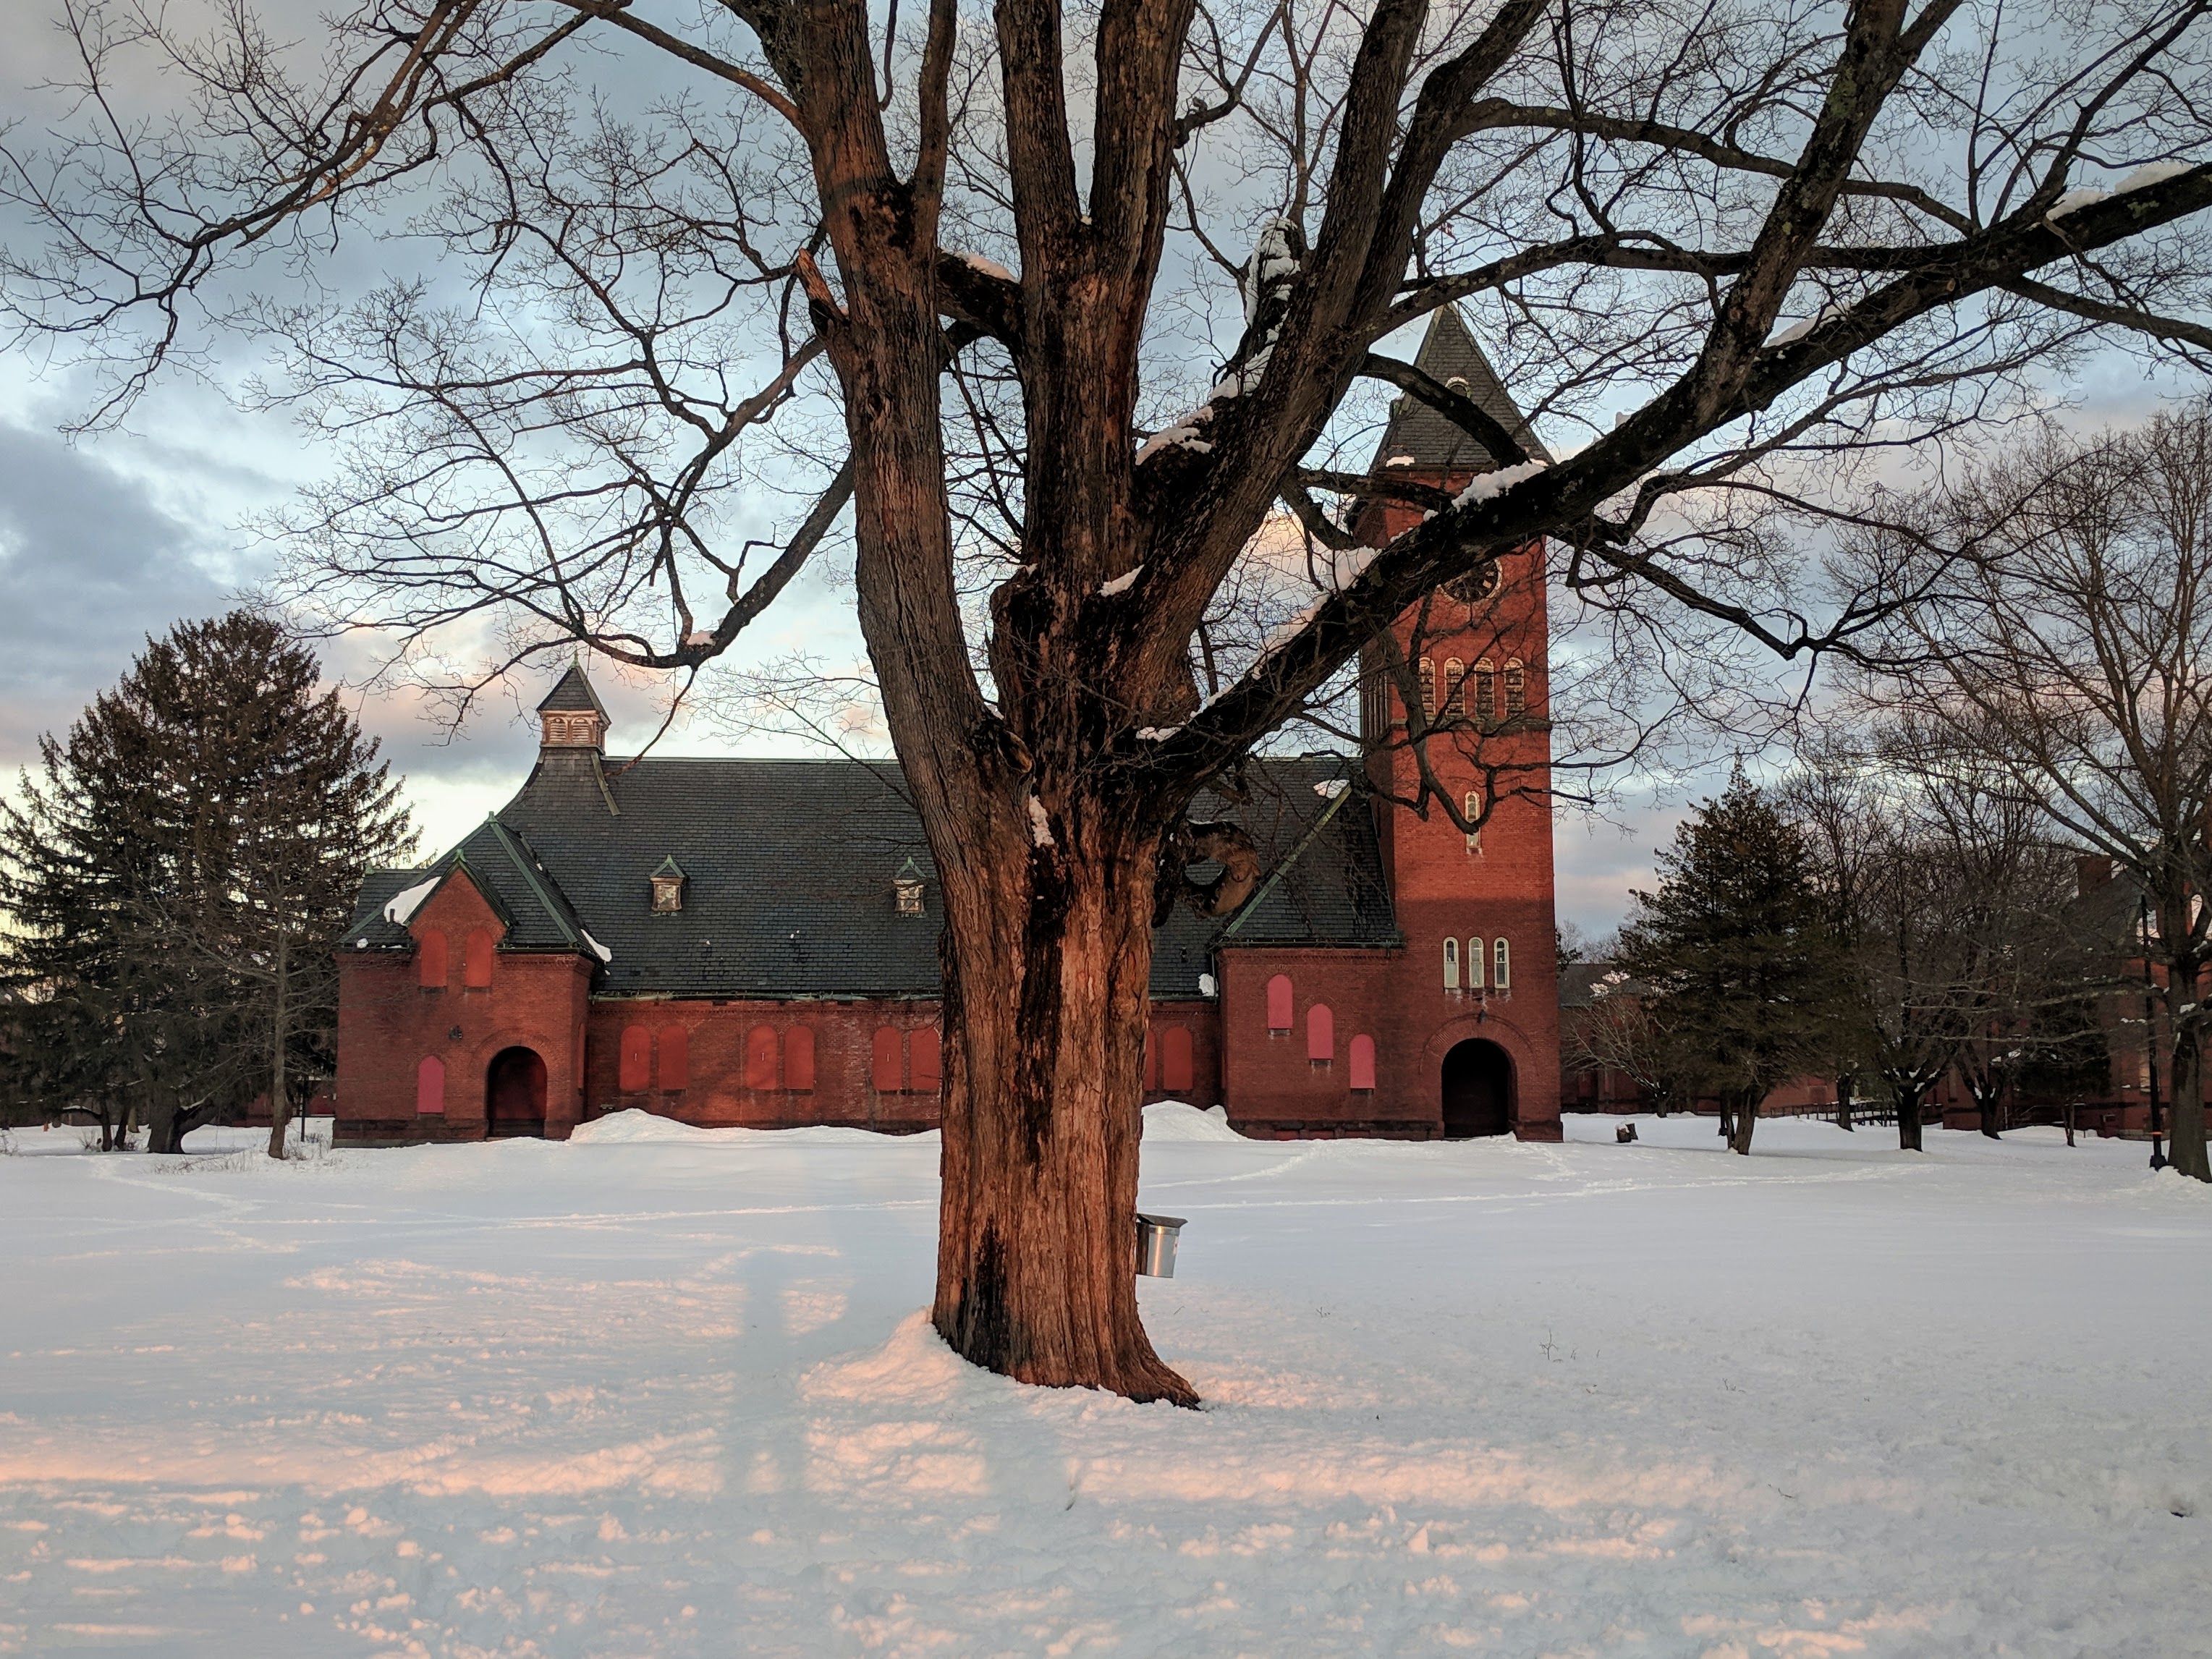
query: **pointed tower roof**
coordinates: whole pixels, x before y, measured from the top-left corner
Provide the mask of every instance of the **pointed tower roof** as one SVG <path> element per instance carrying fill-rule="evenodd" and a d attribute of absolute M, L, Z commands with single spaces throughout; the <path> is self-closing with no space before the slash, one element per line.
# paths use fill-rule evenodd
<path fill-rule="evenodd" d="M 602 721 L 611 721 L 580 661 L 572 663 L 537 708 L 537 712 L 590 712 L 597 714 Z"/>
<path fill-rule="evenodd" d="M 1495 371 L 1475 343 L 1455 305 L 1447 304 L 1431 313 L 1427 331 L 1414 361 L 1415 366 L 1437 381 L 1463 392 L 1512 433 L 1532 455 L 1546 457 L 1546 453 Z M 1504 462 L 1439 411 L 1408 394 L 1393 401 L 1389 420 L 1370 469 L 1378 471 L 1393 463 L 1424 472 L 1471 473 L 1494 470 Z"/>

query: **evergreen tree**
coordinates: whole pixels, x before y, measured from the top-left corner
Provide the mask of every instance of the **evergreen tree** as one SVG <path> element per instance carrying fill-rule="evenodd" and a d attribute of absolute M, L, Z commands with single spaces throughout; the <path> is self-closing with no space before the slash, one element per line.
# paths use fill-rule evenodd
<path fill-rule="evenodd" d="M 1726 792 L 1678 829 L 1673 850 L 1659 854 L 1661 878 L 1656 892 L 1635 892 L 1636 911 L 1621 937 L 1620 964 L 1649 988 L 1644 1003 L 1672 1054 L 1674 1068 L 1696 1094 L 1717 1098 L 1733 1151 L 1748 1154 L 1759 1102 L 1776 1087 L 1820 1066 L 1830 1055 L 1849 990 L 1849 975 L 1807 840 L 1738 771 Z"/>
<path fill-rule="evenodd" d="M 335 693 L 319 693 L 316 659 L 269 618 L 242 610 L 213 621 L 180 624 L 146 648 L 115 690 L 100 696 L 62 742 L 43 738 L 38 776 L 23 778 L 21 805 L 0 805 L 0 904 L 11 923 L 0 944 L 9 1092 L 17 1099 L 100 1121 L 106 1145 L 133 1103 L 143 1103 L 152 1151 L 173 1151 L 195 1124 L 267 1094 L 272 1112 L 271 1153 L 280 1153 L 290 1107 L 331 1066 L 337 982 L 331 949 L 364 872 L 405 855 L 414 843 L 394 781 Z"/>

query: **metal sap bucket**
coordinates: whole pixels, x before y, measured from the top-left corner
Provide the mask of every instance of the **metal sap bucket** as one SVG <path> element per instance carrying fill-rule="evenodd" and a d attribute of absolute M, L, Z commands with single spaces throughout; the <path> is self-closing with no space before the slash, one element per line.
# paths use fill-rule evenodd
<path fill-rule="evenodd" d="M 1185 1218 L 1139 1212 L 1136 1218 L 1136 1271 L 1139 1275 L 1173 1278 L 1180 1230 L 1187 1224 Z"/>

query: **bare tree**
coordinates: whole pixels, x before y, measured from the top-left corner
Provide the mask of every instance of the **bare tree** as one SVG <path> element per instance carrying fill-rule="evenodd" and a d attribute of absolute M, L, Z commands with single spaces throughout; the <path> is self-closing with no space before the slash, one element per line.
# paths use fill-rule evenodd
<path fill-rule="evenodd" d="M 615 0 L 350 0 L 302 65 L 243 0 L 205 40 L 177 38 L 146 8 L 85 0 L 69 14 L 83 51 L 82 119 L 54 149 L 7 153 L 8 191 L 52 233 L 9 270 L 17 315 L 113 365 L 112 412 L 213 319 L 268 330 L 289 356 L 266 391 L 346 437 L 350 465 L 317 500 L 301 541 L 349 617 L 412 632 L 492 614 L 513 629 L 503 660 L 572 638 L 623 662 L 687 677 L 725 652 L 818 549 L 849 495 L 859 617 L 884 714 L 945 889 L 945 1142 L 935 1324 L 958 1352 L 1019 1378 L 1190 1401 L 1140 1328 L 1128 1262 L 1151 917 L 1158 889 L 1182 884 L 1186 804 L 1287 720 L 1341 690 L 1356 653 L 1438 587 L 1547 544 L 1589 605 L 1723 625 L 1787 654 L 1856 640 L 1889 596 L 1847 594 L 1815 618 L 1779 583 L 1764 507 L 1823 511 L 1850 495 L 1856 450 L 1936 438 L 2010 396 L 2039 362 L 2106 329 L 2184 355 L 2203 349 L 2201 210 L 2204 5 L 2132 3 L 2015 18 L 1942 0 L 1794 7 L 1770 0 L 1203 7 L 1188 0 L 998 0 L 988 20 L 939 0 L 918 16 L 838 0 L 714 0 L 676 22 Z M 1217 601 L 1279 502 L 1337 555 L 1294 615 L 1237 662 L 1203 665 Z M 1485 457 L 1486 482 L 1443 501 L 1337 463 L 1384 385 L 1446 413 Z M 1539 424 L 1592 436 L 1551 465 L 1509 422 L 1384 349 L 1397 331 L 1466 301 Z M 296 272 L 336 273 L 331 242 L 400 228 L 428 251 L 421 269 L 349 305 L 325 306 Z M 821 491 L 781 545 L 731 544 L 756 480 L 795 481 L 817 455 Z M 141 123 L 118 106 L 120 64 L 143 50 L 197 101 L 180 124 Z M 1429 514 L 1380 550 L 1339 544 L 1364 504 L 1392 499 Z"/>
<path fill-rule="evenodd" d="M 2212 414 L 2201 408 L 2079 443 L 2049 434 L 2023 446 L 1933 504 L 1930 535 L 1972 552 L 1898 616 L 1924 664 L 1919 675 L 1875 692 L 1911 700 L 1917 720 L 1999 780 L 2015 801 L 2038 811 L 2069 842 L 2110 857 L 2141 884 L 2153 912 L 2148 953 L 2161 971 L 2167 1018 L 2173 1167 L 2206 1181 L 2201 989 L 2212 949 L 2203 897 L 2212 875 Z M 1923 549 L 1899 561 L 1902 568 L 1932 558 Z"/>

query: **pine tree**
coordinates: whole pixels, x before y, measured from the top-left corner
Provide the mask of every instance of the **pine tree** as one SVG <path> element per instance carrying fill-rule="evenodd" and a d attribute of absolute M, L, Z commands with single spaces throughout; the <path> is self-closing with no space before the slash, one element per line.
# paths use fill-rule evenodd
<path fill-rule="evenodd" d="M 147 647 L 114 690 L 100 695 L 62 742 L 42 739 L 40 775 L 23 779 L 21 805 L 0 805 L 0 905 L 12 922 L 0 947 L 7 987 L 5 1059 L 11 1096 L 110 1124 L 143 1101 L 153 1151 L 173 1151 L 196 1123 L 267 1094 L 278 1156 L 293 1102 L 330 1068 L 335 1027 L 334 941 L 364 872 L 401 857 L 413 846 L 396 784 L 335 693 L 318 693 L 319 665 L 270 618 L 243 610 L 212 621 L 180 624 Z"/>
<path fill-rule="evenodd" d="M 1677 1073 L 1699 1095 L 1717 1098 L 1733 1151 L 1748 1154 L 1759 1102 L 1774 1089 L 1820 1066 L 1830 1054 L 1849 989 L 1848 975 L 1806 839 L 1738 771 L 1726 792 L 1678 829 L 1673 850 L 1659 854 L 1661 878 L 1656 892 L 1635 892 L 1636 912 L 1621 936 L 1621 966 L 1649 988 L 1644 1004 L 1672 1052 Z"/>

